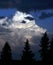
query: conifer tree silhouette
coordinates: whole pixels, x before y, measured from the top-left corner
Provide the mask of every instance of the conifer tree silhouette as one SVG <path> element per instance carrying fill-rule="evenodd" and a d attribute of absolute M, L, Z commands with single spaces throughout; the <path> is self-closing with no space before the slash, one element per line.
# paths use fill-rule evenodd
<path fill-rule="evenodd" d="M 49 54 L 49 58 L 50 62 L 53 62 L 53 39 L 52 37 L 50 44 Z"/>
<path fill-rule="evenodd" d="M 25 45 L 22 57 L 22 61 L 23 61 L 27 63 L 28 62 L 29 63 L 34 62 L 34 57 L 33 59 L 34 55 L 30 49 L 30 47 L 28 39 L 27 39 L 25 43 Z"/>
<path fill-rule="evenodd" d="M 41 49 L 39 51 L 42 58 L 43 63 L 44 62 L 47 62 L 48 60 L 48 51 L 49 39 L 47 34 L 46 31 L 41 39 L 41 44 L 40 45 Z"/>
<path fill-rule="evenodd" d="M 5 62 L 7 62 L 11 60 L 12 59 L 11 50 L 10 46 L 9 46 L 8 42 L 6 42 L 2 50 L 1 55 L 1 60 Z"/>

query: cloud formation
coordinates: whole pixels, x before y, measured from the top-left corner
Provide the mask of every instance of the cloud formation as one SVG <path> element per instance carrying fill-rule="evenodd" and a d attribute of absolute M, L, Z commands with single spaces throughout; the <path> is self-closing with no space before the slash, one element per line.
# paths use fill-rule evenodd
<path fill-rule="evenodd" d="M 41 36 L 42 33 L 44 33 L 46 31 L 46 29 L 44 29 L 36 24 L 35 20 L 33 19 L 33 20 L 26 19 L 25 17 L 32 17 L 32 15 L 29 14 L 23 13 L 22 12 L 16 11 L 15 15 L 12 17 L 13 18 L 8 20 L 8 17 L 5 18 L 1 20 L 0 20 L 0 29 L 2 29 L 2 30 L 0 30 L 0 34 L 2 35 L 2 37 L 5 37 L 6 38 L 6 41 L 8 39 L 10 41 L 8 38 L 11 38 L 15 42 L 14 40 L 18 39 L 18 38 L 20 38 L 20 39 L 23 37 L 25 38 L 27 38 L 29 39 L 32 38 L 33 36 Z M 22 23 L 23 19 L 26 23 Z M 4 24 L 6 24 L 4 25 Z M 6 37 L 7 36 L 7 38 Z M 8 37 L 8 36 L 10 36 Z M 19 37 L 17 38 L 17 37 Z M 1 34 L 2 33 L 2 34 Z M 3 35 L 2 34 L 3 34 Z M 11 38 L 12 37 L 12 38 Z M 17 43 L 17 42 L 16 43 Z"/>
<path fill-rule="evenodd" d="M 30 43 L 32 46 L 35 45 L 37 49 L 38 46 L 38 42 L 36 41 L 39 41 L 41 36 L 42 36 L 42 34 L 47 30 L 45 29 L 44 29 L 36 24 L 36 23 L 34 19 L 33 20 L 27 19 L 26 18 L 26 17 L 30 17 L 33 18 L 33 16 L 29 14 L 24 13 L 17 11 L 16 10 L 14 17 L 13 15 L 12 19 L 9 19 L 8 17 L 1 20 L 0 21 L 0 25 L 1 29 L 5 29 L 2 31 L 0 29 L 0 40 L 2 41 L 0 41 L 2 44 L 0 44 L 0 47 L 2 45 L 2 47 L 7 40 L 9 42 L 11 46 L 13 51 L 12 50 L 13 54 L 16 49 L 16 52 L 14 53 L 17 53 L 18 48 L 21 52 L 21 50 L 23 47 L 24 43 L 27 38 L 29 39 Z M 25 21 L 25 23 L 22 23 L 22 21 Z M 5 22 L 5 26 L 4 24 Z"/>

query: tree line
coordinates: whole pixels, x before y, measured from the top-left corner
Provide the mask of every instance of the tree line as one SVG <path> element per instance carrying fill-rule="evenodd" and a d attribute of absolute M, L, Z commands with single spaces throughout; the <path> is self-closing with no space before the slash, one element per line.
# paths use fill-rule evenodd
<path fill-rule="evenodd" d="M 36 59 L 34 57 L 35 55 L 30 48 L 29 40 L 27 39 L 25 43 L 24 49 L 22 54 L 21 59 L 20 61 L 17 60 L 18 63 L 19 61 L 22 65 L 23 62 L 24 65 L 27 64 L 33 64 L 31 65 L 40 64 L 49 64 L 47 63 L 52 64 L 53 64 L 53 37 L 50 41 L 49 38 L 46 32 L 45 32 L 42 37 L 40 43 L 40 50 L 39 51 L 41 59 L 40 61 L 36 61 Z M 13 58 L 12 60 L 12 51 L 10 46 L 8 42 L 6 42 L 2 50 L 1 55 L 1 61 L 0 59 L 1 63 L 8 63 L 12 62 Z M 15 62 L 15 61 L 14 60 L 14 62 Z"/>

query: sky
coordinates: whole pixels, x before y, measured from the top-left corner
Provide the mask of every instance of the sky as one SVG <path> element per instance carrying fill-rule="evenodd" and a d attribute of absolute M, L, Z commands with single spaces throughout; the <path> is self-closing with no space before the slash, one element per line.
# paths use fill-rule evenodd
<path fill-rule="evenodd" d="M 53 29 L 52 31 L 50 26 L 52 26 L 53 26 L 53 25 L 51 25 L 52 23 L 51 24 L 52 21 L 50 20 L 53 20 L 53 16 L 48 16 L 50 17 L 46 16 L 48 17 L 44 17 L 40 19 L 40 16 L 42 16 L 41 13 L 42 15 L 42 10 L 40 11 L 36 11 L 38 12 L 30 11 L 29 13 L 23 12 L 18 11 L 20 10 L 14 9 L 0 9 L 0 18 L 1 16 L 0 21 L 0 47 L 1 45 L 0 50 L 2 50 L 2 48 L 4 45 L 6 41 L 8 41 L 12 49 L 13 57 L 14 59 L 18 59 L 16 58 L 20 59 L 21 57 L 21 53 L 24 47 L 24 41 L 25 43 L 26 39 L 30 39 L 29 40 L 31 46 L 31 50 L 32 49 L 34 53 L 38 53 L 36 55 L 37 59 L 39 59 L 39 56 L 38 51 L 40 47 L 39 47 L 41 36 L 42 38 L 43 33 L 47 32 L 46 31 L 50 33 L 52 33 Z M 53 10 L 50 10 L 49 13 L 51 14 L 52 13 L 50 11 L 51 11 Z M 45 22 L 48 20 L 50 22 Z M 46 13 L 48 10 L 45 12 Z"/>
<path fill-rule="evenodd" d="M 39 58 L 38 50 L 40 49 L 39 43 L 40 45 L 40 40 L 43 34 L 47 31 L 51 38 L 52 35 L 53 37 L 53 28 L 52 30 L 53 26 L 53 5 L 52 7 L 53 3 L 52 0 L 48 1 L 50 0 L 42 0 L 44 1 L 40 0 L 35 1 L 37 0 L 17 0 L 19 1 L 15 0 L 5 0 L 5 3 L 4 0 L 0 1 L 3 3 L 1 4 L 0 5 L 0 51 L 1 51 L 6 41 L 8 41 L 12 49 L 13 58 L 16 59 L 20 59 L 22 50 L 23 50 L 24 46 L 24 43 L 28 37 L 29 41 L 29 42 L 31 46 L 31 50 L 32 49 L 34 53 L 37 53 L 36 56 L 38 60 Z M 7 3 L 6 5 L 7 1 L 9 3 L 7 7 L 6 9 L 6 7 Z M 13 7 L 12 9 L 11 7 L 12 5 Z M 16 5 L 16 9 L 15 7 Z M 10 6 L 9 5 L 10 3 Z"/>
<path fill-rule="evenodd" d="M 50 32 L 53 32 L 53 28 L 52 30 L 53 24 L 53 9 L 47 9 L 45 10 L 38 10 L 35 12 L 36 11 L 32 11 L 29 13 L 33 16 L 34 16 L 35 19 L 37 24 L 42 27 L 47 29 L 49 33 Z"/>
<path fill-rule="evenodd" d="M 0 1 L 0 6 L 1 8 L 5 8 L 12 7 L 10 8 L 15 7 L 18 9 L 22 11 L 26 11 L 39 9 L 44 9 L 53 8 L 53 0 L 4 0 Z"/>

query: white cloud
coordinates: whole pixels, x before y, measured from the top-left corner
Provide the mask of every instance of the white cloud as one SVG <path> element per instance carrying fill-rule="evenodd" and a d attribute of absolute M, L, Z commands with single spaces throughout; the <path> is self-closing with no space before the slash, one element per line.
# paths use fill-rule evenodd
<path fill-rule="evenodd" d="M 17 11 L 13 17 L 12 19 L 6 20 L 6 18 L 1 21 L 0 19 L 0 24 L 4 29 L 9 30 L 10 30 L 9 34 L 7 31 L 3 34 L 4 30 L 2 33 L 0 30 L 0 34 L 1 33 L 4 35 L 0 35 L 0 40 L 3 40 L 1 41 L 0 42 L 1 43 L 3 43 L 2 46 L 3 46 L 5 41 L 8 41 L 10 44 L 13 50 L 17 50 L 17 47 L 23 46 L 23 44 L 25 41 L 27 37 L 30 41 L 34 36 L 36 37 L 39 36 L 39 38 L 42 34 L 43 33 L 47 30 L 45 29 L 44 29 L 36 24 L 35 20 L 31 20 L 27 19 L 24 18 L 30 16 L 28 17 L 33 17 L 29 14 L 28 14 Z M 9 24 L 4 25 L 6 26 L 1 25 L 5 22 L 6 23 L 7 22 Z M 22 23 L 23 20 L 27 22 L 26 23 Z M 38 40 L 37 37 L 35 42 Z M 34 41 L 33 39 L 32 43 L 33 41 Z M 4 42 L 2 42 L 2 41 L 3 41 Z M 32 42 L 30 42 L 30 43 L 31 43 Z M 33 43 L 33 44 L 34 44 L 35 43 Z M 0 45 L 1 47 L 1 44 Z M 38 45 L 38 44 L 37 43 L 37 45 Z"/>
<path fill-rule="evenodd" d="M 29 16 L 29 17 L 32 17 L 32 15 L 21 12 L 18 11 L 16 12 L 12 19 L 7 20 L 8 19 L 8 17 L 4 18 L 3 20 L 0 20 L 0 25 L 5 29 L 7 30 L 10 30 L 11 32 L 9 32 L 9 34 L 7 34 L 8 32 L 4 33 L 4 35 L 2 35 L 2 38 L 3 36 L 6 38 L 6 36 L 4 36 L 4 35 L 7 35 L 8 36 L 9 35 L 9 37 L 8 38 L 12 37 L 12 40 L 16 40 L 18 35 L 19 36 L 18 38 L 20 37 L 20 38 L 23 37 L 23 38 L 28 38 L 28 39 L 31 39 L 33 36 L 41 36 L 42 33 L 44 33 L 47 30 L 42 28 L 43 28 L 39 26 L 36 24 L 35 20 L 31 20 L 24 18 Z M 4 26 L 2 25 L 3 23 L 8 23 Z M 23 20 L 26 21 L 26 23 L 22 23 Z M 9 22 L 10 22 L 10 25 Z M 1 33 L 1 32 L 0 32 Z M 2 32 L 3 33 L 3 32 Z M 10 41 L 10 40 L 9 40 Z M 15 41 L 14 41 L 15 42 Z M 17 41 L 16 41 L 17 42 Z"/>
<path fill-rule="evenodd" d="M 22 38 L 23 37 L 23 38 L 28 38 L 28 39 L 31 39 L 33 36 L 41 36 L 42 33 L 44 33 L 47 30 L 42 28 L 42 27 L 39 26 L 36 24 L 35 20 L 30 20 L 25 18 L 25 17 L 32 17 L 33 18 L 32 15 L 29 14 L 26 14 L 27 13 L 19 12 L 19 11 L 16 11 L 15 15 L 13 17 L 12 19 L 7 20 L 8 19 L 8 17 L 4 18 L 3 20 L 0 20 L 0 24 L 3 28 L 7 30 L 10 30 L 11 32 L 9 32 L 9 34 L 7 34 L 8 32 L 4 33 L 4 35 L 2 35 L 2 38 L 4 36 L 6 38 L 6 35 L 9 36 L 7 39 L 9 38 L 12 37 L 12 41 L 17 39 L 17 36 L 20 36 L 18 37 L 19 38 L 19 37 Z M 5 26 L 2 25 L 3 23 L 8 23 L 8 24 L 5 25 Z M 22 23 L 23 20 L 26 21 L 26 23 Z M 11 22 L 9 23 L 9 22 Z M 1 32 L 0 32 L 1 33 Z M 3 33 L 3 32 L 2 32 Z M 5 36 L 4 35 L 5 35 Z M 10 40 L 9 40 L 10 41 Z M 15 42 L 15 41 L 14 42 Z M 17 42 L 17 41 L 16 41 Z"/>
<path fill-rule="evenodd" d="M 2 19 L 0 19 L 0 24 L 2 24 L 6 21 L 7 17 L 6 17 Z"/>
<path fill-rule="evenodd" d="M 14 29 L 18 28 L 19 29 L 25 29 L 26 30 L 27 29 L 31 31 L 32 30 L 36 32 L 43 32 L 43 34 L 46 30 L 38 26 L 35 22 L 35 20 L 24 19 L 26 18 L 24 17 L 30 16 L 28 17 L 32 17 L 32 15 L 24 13 L 17 11 L 13 17 L 12 20 L 13 21 L 11 25 L 9 27 Z M 25 23 L 21 23 L 23 20 L 27 22 Z"/>
<path fill-rule="evenodd" d="M 35 20 L 31 20 L 24 18 L 27 17 L 32 17 L 32 15 L 28 14 L 22 12 L 16 11 L 15 15 L 13 16 L 12 20 L 10 19 L 8 19 L 8 17 L 3 18 L 5 19 L 0 19 L 0 25 L 1 25 L 6 28 L 11 29 L 11 30 L 14 29 L 18 28 L 19 29 L 23 29 L 27 30 L 27 29 L 31 31 L 32 30 L 36 32 L 45 32 L 46 30 L 41 27 L 41 29 L 35 22 Z M 23 19 L 26 23 L 22 23 Z M 7 25 L 2 25 L 2 24 L 6 24 Z"/>

